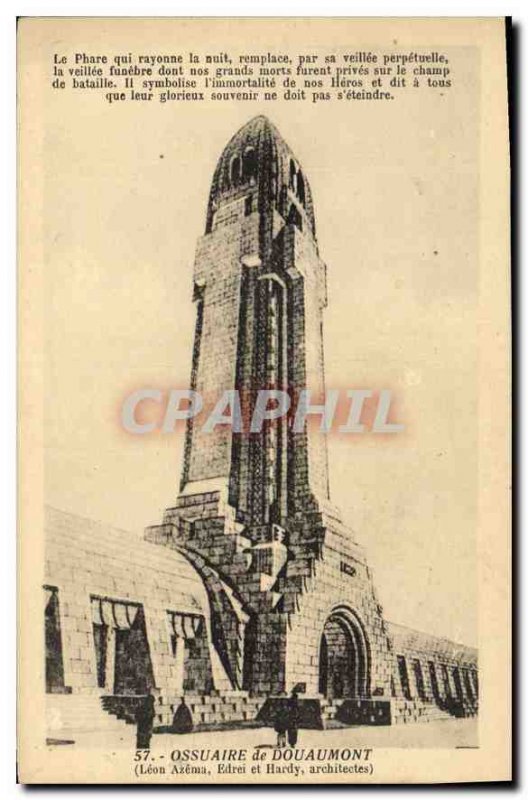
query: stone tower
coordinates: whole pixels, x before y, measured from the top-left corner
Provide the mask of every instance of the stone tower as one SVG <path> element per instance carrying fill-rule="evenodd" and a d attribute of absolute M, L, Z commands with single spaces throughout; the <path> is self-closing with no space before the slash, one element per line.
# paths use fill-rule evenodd
<path fill-rule="evenodd" d="M 212 610 L 211 635 L 231 687 L 264 695 L 289 690 L 300 681 L 309 695 L 330 694 L 358 698 L 389 697 L 393 664 L 389 651 L 391 644 L 362 550 L 329 501 L 327 450 L 318 422 L 294 433 L 289 415 L 268 423 L 257 433 L 238 433 L 226 425 L 209 432 L 189 421 L 180 491 L 175 507 L 167 509 L 162 525 L 147 530 L 147 537 L 182 551 L 199 571 L 207 588 Z M 225 391 L 238 390 L 241 420 L 249 420 L 258 389 L 287 389 L 294 409 L 302 389 L 309 388 L 312 404 L 324 403 L 323 312 L 326 305 L 326 268 L 319 254 L 311 189 L 300 163 L 274 126 L 264 116 L 257 116 L 236 133 L 222 152 L 214 172 L 207 210 L 205 230 L 197 245 L 193 284 L 196 319 L 191 385 L 211 405 Z"/>
<path fill-rule="evenodd" d="M 294 398 L 297 390 L 309 386 L 313 397 L 321 398 L 324 393 L 322 315 L 326 302 L 325 264 L 319 259 L 311 190 L 298 162 L 273 125 L 261 115 L 242 128 L 225 147 L 215 170 L 208 204 L 205 234 L 198 244 L 194 275 L 194 296 L 197 307 L 197 317 L 191 386 L 207 398 L 216 399 L 222 391 L 237 389 L 242 402 L 242 415 L 247 422 L 258 388 L 288 389 Z M 274 522 L 281 524 L 295 512 L 305 510 L 315 497 L 323 500 L 329 497 L 325 438 L 315 432 L 303 436 L 289 434 L 286 418 L 278 424 L 269 427 L 262 436 L 242 437 L 225 428 L 209 434 L 189 426 L 181 486 L 183 494 L 193 493 L 196 486 L 224 491 L 240 522 L 260 525 Z"/>

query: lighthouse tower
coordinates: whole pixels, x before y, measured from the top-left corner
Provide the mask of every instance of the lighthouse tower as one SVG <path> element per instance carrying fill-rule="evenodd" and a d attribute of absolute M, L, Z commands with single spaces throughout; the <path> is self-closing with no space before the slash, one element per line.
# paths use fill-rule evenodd
<path fill-rule="evenodd" d="M 238 432 L 231 426 L 216 426 L 211 432 L 189 420 L 180 489 L 175 505 L 166 511 L 162 525 L 148 529 L 146 537 L 179 550 L 193 563 L 205 582 L 211 606 L 211 635 L 230 687 L 263 696 L 285 691 L 302 682 L 307 696 L 352 698 L 362 701 L 390 696 L 393 666 L 388 635 L 363 552 L 329 500 L 327 446 L 317 423 L 294 432 L 289 416 L 267 422 L 259 432 Z M 201 394 L 206 405 L 214 404 L 223 393 L 236 390 L 242 421 L 250 420 L 259 389 L 287 390 L 294 406 L 301 390 L 308 388 L 312 405 L 324 403 L 323 313 L 327 302 L 326 268 L 318 249 L 314 208 L 309 182 L 301 164 L 271 122 L 258 115 L 234 135 L 222 152 L 212 178 L 204 232 L 197 245 L 193 282 L 196 321 L 190 387 Z"/>
<path fill-rule="evenodd" d="M 155 727 L 176 732 L 236 726 L 274 720 L 283 693 L 297 692 L 299 723 L 304 727 L 427 721 L 474 715 L 478 712 L 478 658 L 473 648 L 386 622 L 365 556 L 353 532 L 329 500 L 327 445 L 317 417 L 324 403 L 323 315 L 326 304 L 326 270 L 319 254 L 311 189 L 303 167 L 267 118 L 257 116 L 236 133 L 221 154 L 212 178 L 204 231 L 197 244 L 192 290 L 196 314 L 190 385 L 204 399 L 204 416 L 188 420 L 180 485 L 160 524 L 147 528 L 144 542 L 131 534 L 54 509 L 47 509 L 43 624 L 47 702 L 50 720 L 75 720 L 74 727 L 106 725 L 101 708 L 122 719 L 137 720 L 138 698 L 155 690 Z M 266 389 L 268 400 L 291 401 L 290 415 L 267 413 L 263 424 L 251 425 Z M 224 397 L 229 399 L 231 424 L 208 424 L 227 413 Z M 307 424 L 303 410 L 308 390 L 313 424 Z"/>
<path fill-rule="evenodd" d="M 287 389 L 294 398 L 299 390 L 308 386 L 314 398 L 322 399 L 324 387 L 322 321 L 326 298 L 325 266 L 318 254 L 313 205 L 309 184 L 298 162 L 273 125 L 264 117 L 258 116 L 237 133 L 223 151 L 214 174 L 208 204 L 205 234 L 198 244 L 194 276 L 194 294 L 197 317 L 191 386 L 206 398 L 217 399 L 225 390 L 238 389 L 244 420 L 250 416 L 258 389 Z M 284 524 L 290 515 L 307 509 L 315 498 L 328 499 L 327 459 L 325 437 L 317 434 L 290 435 L 286 418 L 249 438 L 220 427 L 209 433 L 189 425 L 181 489 L 187 496 L 199 486 L 223 491 L 240 522 L 251 525 Z"/>

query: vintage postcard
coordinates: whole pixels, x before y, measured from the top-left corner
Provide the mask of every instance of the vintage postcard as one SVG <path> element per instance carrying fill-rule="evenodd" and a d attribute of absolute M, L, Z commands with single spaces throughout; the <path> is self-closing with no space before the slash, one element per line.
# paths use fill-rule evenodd
<path fill-rule="evenodd" d="M 504 19 L 222 18 L 92 18 L 21 18 L 18 27 L 19 223 L 19 775 L 22 783 L 443 783 L 511 780 L 510 535 L 510 351 L 509 162 L 506 27 Z"/>

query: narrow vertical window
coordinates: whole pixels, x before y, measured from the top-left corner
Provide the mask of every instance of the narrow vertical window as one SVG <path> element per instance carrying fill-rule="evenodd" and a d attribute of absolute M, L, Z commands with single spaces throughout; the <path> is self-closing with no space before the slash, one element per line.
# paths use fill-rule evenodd
<path fill-rule="evenodd" d="M 435 700 L 438 700 L 440 695 L 436 670 L 434 662 L 430 661 L 428 663 L 432 695 Z"/>
<path fill-rule="evenodd" d="M 242 171 L 243 179 L 245 180 L 249 180 L 256 177 L 257 170 L 257 166 L 256 153 L 253 147 L 246 149 L 243 159 Z"/>
<path fill-rule="evenodd" d="M 305 205 L 305 186 L 303 176 L 300 170 L 297 175 L 297 195 L 300 201 L 303 206 Z"/>
<path fill-rule="evenodd" d="M 448 670 L 446 665 L 442 663 L 441 669 L 442 678 L 444 686 L 444 692 L 446 697 L 451 697 L 451 688 L 449 678 Z"/>
<path fill-rule="evenodd" d="M 279 331 L 279 312 L 278 289 L 274 283 L 269 283 L 268 325 L 267 362 L 267 385 L 275 389 L 279 384 L 279 358 L 280 354 Z M 267 471 L 267 497 L 270 514 L 277 497 L 278 435 L 277 422 L 271 423 L 266 433 Z"/>
<path fill-rule="evenodd" d="M 400 680 L 403 696 L 407 699 L 411 699 L 411 694 L 410 689 L 409 678 L 406 660 L 404 656 L 398 655 L 397 660 Z"/>
<path fill-rule="evenodd" d="M 418 695 L 421 700 L 425 700 L 426 697 L 422 667 L 419 659 L 413 659 L 413 669 L 415 680 L 416 687 Z"/>
<path fill-rule="evenodd" d="M 204 312 L 204 285 L 195 287 L 195 297 L 197 297 L 197 311 L 194 343 L 193 348 L 190 386 L 191 390 L 196 391 L 200 359 Z M 184 449 L 184 454 L 182 476 L 180 484 L 182 490 L 188 478 L 191 461 L 192 440 L 193 434 L 193 421 L 191 417 L 187 422 Z"/>
<path fill-rule="evenodd" d="M 463 691 L 460 673 L 459 668 L 456 666 L 452 668 L 452 673 L 455 689 L 456 696 L 458 700 L 463 700 Z"/>
<path fill-rule="evenodd" d="M 231 161 L 230 174 L 230 181 L 232 186 L 236 186 L 239 182 L 241 177 L 241 161 L 239 156 L 235 156 Z"/>
<path fill-rule="evenodd" d="M 470 701 L 474 701 L 474 692 L 471 683 L 470 675 L 467 669 L 464 669 L 463 672 L 464 685 L 467 696 Z"/>
<path fill-rule="evenodd" d="M 289 182 L 290 188 L 294 191 L 296 191 L 296 169 L 293 160 L 291 160 L 290 163 L 290 167 Z"/>

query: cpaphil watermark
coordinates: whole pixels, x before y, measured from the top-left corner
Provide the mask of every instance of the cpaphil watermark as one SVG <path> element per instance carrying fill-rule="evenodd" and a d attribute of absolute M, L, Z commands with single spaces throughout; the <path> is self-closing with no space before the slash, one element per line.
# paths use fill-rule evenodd
<path fill-rule="evenodd" d="M 199 392 L 189 389 L 171 389 L 167 391 L 153 388 L 142 388 L 129 393 L 121 406 L 121 424 L 125 431 L 139 436 L 155 432 L 174 433 L 181 424 L 192 420 L 193 426 L 200 426 L 204 433 L 212 433 L 219 427 L 227 427 L 237 434 L 258 434 L 271 425 L 283 419 L 293 433 L 302 433 L 308 425 L 315 425 L 322 433 L 359 434 L 367 432 L 377 434 L 396 434 L 404 431 L 404 424 L 395 421 L 391 413 L 392 391 L 386 388 L 376 391 L 368 389 L 330 389 L 321 397 L 307 389 L 292 391 L 274 388 L 260 389 L 252 393 L 235 389 L 225 390 L 216 398 L 206 400 Z"/>

